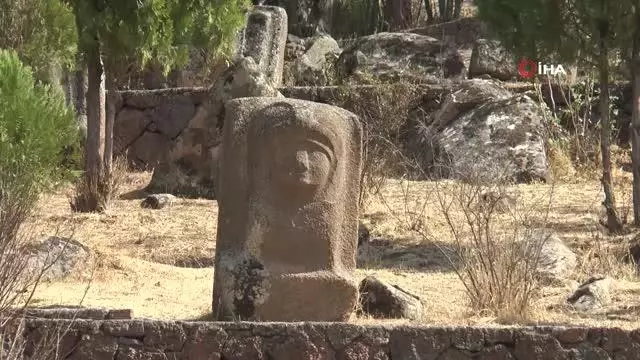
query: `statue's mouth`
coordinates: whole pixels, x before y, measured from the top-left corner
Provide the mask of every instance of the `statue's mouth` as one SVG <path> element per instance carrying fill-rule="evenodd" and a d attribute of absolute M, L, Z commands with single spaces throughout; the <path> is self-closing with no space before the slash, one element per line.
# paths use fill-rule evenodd
<path fill-rule="evenodd" d="M 294 183 L 300 184 L 303 185 L 315 185 L 311 175 L 306 171 L 291 171 L 288 176 L 290 180 Z"/>

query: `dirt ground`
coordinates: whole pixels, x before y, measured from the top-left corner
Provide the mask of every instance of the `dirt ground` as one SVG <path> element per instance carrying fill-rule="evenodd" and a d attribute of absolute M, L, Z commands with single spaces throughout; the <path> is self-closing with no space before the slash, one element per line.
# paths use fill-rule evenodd
<path fill-rule="evenodd" d="M 42 284 L 35 297 L 33 306 L 82 304 L 89 307 L 132 308 L 136 317 L 191 320 L 207 318 L 210 310 L 217 217 L 217 203 L 209 200 L 180 199 L 169 208 L 154 210 L 141 208 L 139 199 L 117 200 L 107 214 L 75 214 L 70 211 L 68 200 L 70 189 L 65 189 L 43 197 L 34 216 L 26 226 L 38 240 L 53 235 L 72 236 L 92 249 L 95 255 L 92 265 L 72 277 L 60 282 Z M 524 209 L 547 215 L 546 227 L 554 229 L 580 256 L 580 264 L 566 285 L 544 288 L 542 297 L 535 305 L 534 324 L 579 324 L 630 328 L 640 326 L 640 283 L 629 268 L 604 249 L 606 245 L 627 243 L 635 234 L 605 239 L 599 222 L 602 194 L 598 182 L 578 181 L 573 183 L 550 185 L 521 185 L 510 190 L 519 192 L 518 202 L 524 204 Z M 424 324 L 496 324 L 496 319 L 479 316 L 470 310 L 463 286 L 441 250 L 451 244 L 451 234 L 434 201 L 434 183 L 390 181 L 379 196 L 372 196 L 365 209 L 364 222 L 371 228 L 374 239 L 388 240 L 384 248 L 372 248 L 370 256 L 364 257 L 356 276 L 375 275 L 420 296 L 425 307 Z M 606 274 L 616 278 L 612 305 L 589 315 L 575 313 L 563 303 L 580 282 L 595 274 Z M 129 173 L 126 180 L 125 193 L 144 188 L 150 177 L 150 173 Z M 617 183 L 618 200 L 622 209 L 630 204 L 628 176 Z M 411 228 L 419 217 L 422 228 L 429 230 L 429 238 L 418 236 Z M 357 317 L 356 322 L 368 323 L 380 320 Z"/>

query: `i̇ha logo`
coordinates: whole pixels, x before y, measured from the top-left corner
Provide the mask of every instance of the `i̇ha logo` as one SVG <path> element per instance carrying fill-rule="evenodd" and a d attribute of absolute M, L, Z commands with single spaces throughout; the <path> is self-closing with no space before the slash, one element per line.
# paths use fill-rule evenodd
<path fill-rule="evenodd" d="M 566 76 L 567 74 L 562 65 L 549 65 L 538 62 L 525 58 L 523 58 L 518 65 L 518 71 L 521 77 L 528 79 L 535 77 L 537 75 L 550 75 L 554 76 L 561 75 Z"/>

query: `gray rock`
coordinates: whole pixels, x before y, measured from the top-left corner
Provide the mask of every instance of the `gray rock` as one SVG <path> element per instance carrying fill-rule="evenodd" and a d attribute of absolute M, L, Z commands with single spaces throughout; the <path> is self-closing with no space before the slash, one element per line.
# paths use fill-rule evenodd
<path fill-rule="evenodd" d="M 416 131 L 417 135 L 410 146 L 430 176 L 438 176 L 476 181 L 484 181 L 488 183 L 546 181 L 549 175 L 545 144 L 544 130 L 545 109 L 527 96 L 512 94 L 495 81 L 474 79 L 461 82 L 461 87 L 451 92 L 444 100 L 442 107 L 423 123 L 418 122 Z"/>
<path fill-rule="evenodd" d="M 504 48 L 499 41 L 483 39 L 478 39 L 475 44 L 472 53 L 469 68 L 469 78 L 473 78 L 480 77 L 484 75 L 488 75 L 493 78 L 505 81 L 518 79 L 518 64 L 513 55 Z"/>
<path fill-rule="evenodd" d="M 485 190 L 480 193 L 478 201 L 481 208 L 488 212 L 505 213 L 515 208 L 516 204 L 516 199 L 515 197 L 500 189 L 496 190 Z"/>
<path fill-rule="evenodd" d="M 28 246 L 24 251 L 27 261 L 26 273 L 30 276 L 36 276 L 42 271 L 42 280 L 49 281 L 54 281 L 63 279 L 67 277 L 88 260 L 90 256 L 90 249 L 76 240 L 52 236 L 39 244 Z"/>
<path fill-rule="evenodd" d="M 423 307 L 419 297 L 409 293 L 397 286 L 389 284 L 372 276 L 369 276 L 362 280 L 359 288 L 360 298 L 360 304 L 364 312 L 376 318 L 404 318 L 414 320 L 420 320 L 423 312 Z"/>
<path fill-rule="evenodd" d="M 145 171 L 154 168 L 162 158 L 162 151 L 167 149 L 171 143 L 171 141 L 167 136 L 154 132 L 146 131 L 130 145 L 127 154 L 127 158 L 130 165 L 135 169 Z"/>
<path fill-rule="evenodd" d="M 613 279 L 601 276 L 591 277 L 591 278 L 581 285 L 579 287 L 566 301 L 575 307 L 574 308 L 580 311 L 589 311 L 597 309 L 607 305 L 611 302 L 611 288 L 613 284 Z"/>
<path fill-rule="evenodd" d="M 431 37 L 408 33 L 379 33 L 359 38 L 354 44 L 344 50 L 338 60 L 337 66 L 340 73 L 352 82 L 367 83 L 372 80 L 384 82 L 393 82 L 403 80 L 415 83 L 438 83 L 444 78 L 462 78 L 467 73 L 462 58 L 457 50 L 447 46 L 441 41 Z"/>
<path fill-rule="evenodd" d="M 180 97 L 176 97 L 169 102 L 165 102 L 154 108 L 152 117 L 159 120 L 155 124 L 158 132 L 166 136 L 167 138 L 172 139 L 179 135 L 181 132 L 187 125 L 189 121 L 194 115 L 196 110 L 192 100 L 187 95 Z"/>
<path fill-rule="evenodd" d="M 161 209 L 172 204 L 176 198 L 174 195 L 168 194 L 153 194 L 146 197 L 141 203 L 141 208 Z"/>
<path fill-rule="evenodd" d="M 323 35 L 310 39 L 307 43 L 308 45 L 304 53 L 295 60 L 291 66 L 291 74 L 295 86 L 325 86 L 332 85 L 335 80 L 335 63 L 342 50 L 334 39 L 327 35 Z"/>
<path fill-rule="evenodd" d="M 537 258 L 536 271 L 541 280 L 548 284 L 563 284 L 572 273 L 577 265 L 577 258 L 574 252 L 565 244 L 563 240 L 550 230 L 544 229 L 534 229 L 525 232 L 526 238 L 522 239 L 526 253 L 529 258 L 536 256 Z"/>

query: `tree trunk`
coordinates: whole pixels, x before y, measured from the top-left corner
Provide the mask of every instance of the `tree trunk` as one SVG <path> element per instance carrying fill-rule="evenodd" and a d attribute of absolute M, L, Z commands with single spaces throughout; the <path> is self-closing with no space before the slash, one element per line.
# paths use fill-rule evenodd
<path fill-rule="evenodd" d="M 607 227 L 610 233 L 615 234 L 619 234 L 622 230 L 622 224 L 616 210 L 616 203 L 613 188 L 611 164 L 610 147 L 609 143 L 610 139 L 609 85 L 609 75 L 608 50 L 606 40 L 608 32 L 607 24 L 601 24 L 598 43 L 599 53 L 600 96 L 601 134 L 601 147 L 603 172 L 601 181 L 604 190 L 605 198 L 603 204 L 606 210 L 607 218 Z"/>
<path fill-rule="evenodd" d="M 120 105 L 120 96 L 116 89 L 114 81 L 109 81 L 108 91 L 107 94 L 105 126 L 105 137 L 104 160 L 104 168 L 106 174 L 111 174 L 112 169 L 113 151 L 113 131 L 116 113 Z"/>
<path fill-rule="evenodd" d="M 455 0 L 454 10 L 453 14 L 453 18 L 456 19 L 460 18 L 461 12 L 462 0 Z"/>
<path fill-rule="evenodd" d="M 427 16 L 427 21 L 428 23 L 434 20 L 433 8 L 432 7 L 431 0 L 424 0 L 425 9 Z"/>
<path fill-rule="evenodd" d="M 640 21 L 640 8 L 635 8 L 635 14 L 636 20 L 635 22 L 631 66 L 633 94 L 633 105 L 631 129 L 632 155 L 633 191 L 633 202 L 634 226 L 640 226 Z"/>
<path fill-rule="evenodd" d="M 82 131 L 83 136 L 86 137 L 87 127 L 87 120 L 86 105 L 87 97 L 86 90 L 87 80 L 86 82 L 87 74 L 86 63 L 79 54 L 77 63 L 77 67 L 74 73 L 74 82 L 72 88 L 74 89 L 73 93 L 74 97 L 74 106 L 78 123 Z"/>
<path fill-rule="evenodd" d="M 101 55 L 99 42 L 96 40 L 96 45 L 87 51 L 88 84 L 87 95 L 87 133 L 85 151 L 85 174 L 87 183 L 92 189 L 96 189 L 99 183 L 103 165 L 105 141 L 105 83 L 104 70 Z M 91 210 L 96 211 L 99 209 L 92 209 Z"/>
<path fill-rule="evenodd" d="M 441 21 L 445 19 L 446 15 L 446 4 L 447 0 L 438 0 L 439 4 L 439 17 Z"/>

